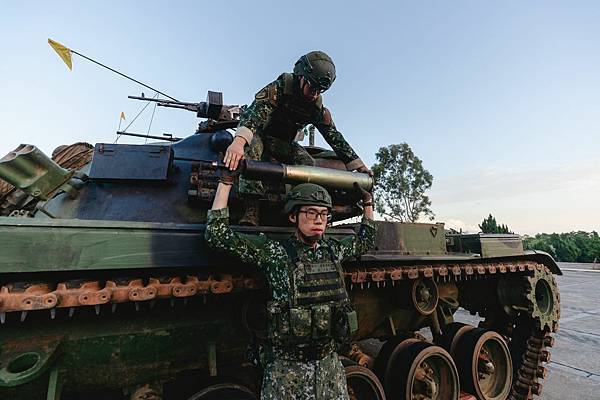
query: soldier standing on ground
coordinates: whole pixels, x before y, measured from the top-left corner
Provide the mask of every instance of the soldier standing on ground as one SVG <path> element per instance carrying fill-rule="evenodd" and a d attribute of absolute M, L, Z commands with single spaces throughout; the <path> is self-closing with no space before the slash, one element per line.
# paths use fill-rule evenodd
<path fill-rule="evenodd" d="M 315 126 L 345 165 L 347 170 L 367 173 L 372 176 L 371 172 L 346 141 L 342 135 L 336 128 L 329 110 L 323 106 L 321 93 L 329 89 L 336 77 L 335 65 L 330 57 L 322 51 L 312 51 L 300 58 L 295 64 L 293 73 L 283 73 L 275 80 L 257 93 L 253 102 L 241 116 L 233 143 L 226 150 L 224 164 L 232 170 L 236 169 L 239 162 L 243 158 L 257 161 L 270 156 L 283 163 L 291 164 L 314 165 L 315 161 L 304 148 L 294 141 L 299 130 L 310 123 Z M 259 225 L 259 198 L 265 196 L 265 188 L 262 182 L 240 178 L 239 189 L 245 200 L 245 213 L 238 223 L 248 225 Z"/>
<path fill-rule="evenodd" d="M 337 356 L 337 347 L 348 340 L 358 327 L 356 315 L 351 306 L 345 286 L 341 262 L 349 258 L 358 257 L 374 245 L 376 229 L 373 220 L 372 195 L 361 189 L 364 213 L 361 225 L 356 235 L 339 240 L 323 237 L 332 207 L 330 195 L 319 185 L 307 183 L 298 185 L 289 191 L 284 211 L 296 228 L 295 232 L 284 244 L 271 240 L 263 234 L 251 235 L 234 232 L 229 227 L 227 202 L 234 177 L 225 172 L 219 183 L 212 208 L 208 213 L 206 240 L 213 249 L 226 252 L 243 262 L 256 265 L 264 274 L 270 293 L 267 305 L 269 339 L 259 349 L 261 364 L 264 368 L 261 400 L 349 400 L 344 370 Z"/>

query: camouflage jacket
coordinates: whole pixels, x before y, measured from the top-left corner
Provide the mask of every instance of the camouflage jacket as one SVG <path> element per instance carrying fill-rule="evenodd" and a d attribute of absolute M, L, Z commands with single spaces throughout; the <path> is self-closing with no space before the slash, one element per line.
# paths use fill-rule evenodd
<path fill-rule="evenodd" d="M 208 222 L 205 235 L 208 245 L 213 249 L 223 251 L 237 258 L 242 262 L 256 265 L 264 274 L 270 288 L 272 300 L 277 301 L 288 301 L 291 291 L 291 285 L 288 270 L 296 267 L 283 246 L 277 241 L 269 239 L 264 234 L 252 235 L 238 233 L 231 230 L 229 226 L 228 209 L 224 209 L 208 211 Z M 328 247 L 332 249 L 336 257 L 342 262 L 347 259 L 359 256 L 365 253 L 374 246 L 376 229 L 373 221 L 363 217 L 362 223 L 357 234 L 340 240 L 329 238 L 324 238 L 315 249 L 298 242 L 297 248 L 301 256 L 309 262 L 331 261 L 331 256 Z"/>
<path fill-rule="evenodd" d="M 242 114 L 238 126 L 238 133 L 249 142 L 253 134 L 259 134 L 275 137 L 292 142 L 296 136 L 298 130 L 309 124 L 313 124 L 350 171 L 356 169 L 364 164 L 342 135 L 336 128 L 329 110 L 323 106 L 321 94 L 314 103 L 306 100 L 301 92 L 297 77 L 285 72 L 271 83 L 257 93 L 253 102 Z M 247 136 L 241 133 L 247 131 Z"/>

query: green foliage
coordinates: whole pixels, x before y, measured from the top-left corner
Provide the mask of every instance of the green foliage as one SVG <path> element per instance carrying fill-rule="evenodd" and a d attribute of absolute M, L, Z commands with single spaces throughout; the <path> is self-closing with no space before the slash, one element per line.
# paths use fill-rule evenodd
<path fill-rule="evenodd" d="M 600 261 L 600 237 L 596 231 L 590 232 L 579 231 L 575 232 L 556 234 L 558 233 L 549 234 L 543 233 L 535 235 L 535 237 L 525 237 L 523 243 L 526 250 L 542 250 L 552 255 L 557 261 L 568 262 L 579 262 L 583 263 L 596 262 Z"/>
<path fill-rule="evenodd" d="M 498 225 L 496 220 L 490 213 L 489 216 L 483 220 L 479 227 L 482 233 L 496 233 L 507 234 L 512 233 L 506 225 L 502 224 L 503 225 Z"/>
<path fill-rule="evenodd" d="M 422 214 L 433 221 L 434 215 L 430 208 L 431 202 L 424 192 L 432 186 L 433 176 L 423 167 L 422 162 L 413 152 L 407 143 L 402 143 L 380 148 L 376 155 L 377 162 L 372 168 L 376 184 L 375 189 L 375 209 L 387 219 L 405 222 L 416 222 Z"/>

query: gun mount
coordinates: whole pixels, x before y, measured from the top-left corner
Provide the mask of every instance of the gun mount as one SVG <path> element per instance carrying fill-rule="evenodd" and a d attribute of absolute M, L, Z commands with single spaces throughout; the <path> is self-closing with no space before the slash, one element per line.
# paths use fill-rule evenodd
<path fill-rule="evenodd" d="M 245 106 L 233 105 L 223 105 L 223 96 L 221 92 L 208 91 L 207 97 L 205 102 L 193 103 L 162 99 L 149 98 L 144 96 L 128 96 L 130 99 L 153 102 L 157 103 L 158 106 L 163 107 L 182 109 L 196 113 L 198 118 L 206 118 L 209 120 L 200 123 L 197 132 L 212 132 L 223 129 L 236 128 L 240 116 Z"/>

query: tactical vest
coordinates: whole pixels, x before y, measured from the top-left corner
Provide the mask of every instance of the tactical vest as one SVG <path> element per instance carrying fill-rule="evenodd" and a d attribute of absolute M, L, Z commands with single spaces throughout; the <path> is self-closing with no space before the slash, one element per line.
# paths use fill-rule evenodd
<path fill-rule="evenodd" d="M 282 74 L 284 83 L 282 93 L 278 95 L 276 86 L 274 84 L 268 94 L 270 101 L 277 106 L 272 113 L 269 122 L 262 132 L 263 134 L 292 142 L 296 136 L 298 131 L 308 124 L 316 121 L 320 116 L 322 112 L 322 98 L 320 95 L 315 102 L 309 102 L 304 99 L 299 91 L 298 84 L 293 74 L 289 73 Z"/>
<path fill-rule="evenodd" d="M 319 345 L 329 342 L 333 339 L 338 342 L 345 342 L 358 328 L 356 313 L 352 310 L 348 296 L 345 288 L 341 264 L 329 246 L 325 244 L 330 256 L 330 260 L 314 263 L 309 262 L 299 257 L 295 244 L 290 240 L 284 245 L 294 266 L 289 272 L 289 278 L 291 285 L 291 291 L 287 302 L 269 302 L 267 306 L 269 318 L 269 337 L 273 345 L 277 346 L 288 347 L 300 345 Z"/>

